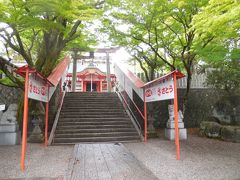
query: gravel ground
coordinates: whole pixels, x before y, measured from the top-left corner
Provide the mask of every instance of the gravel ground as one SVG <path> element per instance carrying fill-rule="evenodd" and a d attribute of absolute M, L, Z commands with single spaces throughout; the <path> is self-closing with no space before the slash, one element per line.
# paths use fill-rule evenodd
<path fill-rule="evenodd" d="M 150 170 L 161 180 L 221 180 L 240 180 L 240 143 L 233 143 L 199 137 L 196 135 L 188 135 L 188 140 L 180 142 L 181 156 L 181 160 L 177 161 L 175 159 L 175 145 L 174 141 L 169 141 L 162 138 L 154 139 L 150 139 L 147 144 L 141 143 L 126 143 L 124 144 L 130 152 Z"/>
<path fill-rule="evenodd" d="M 73 146 L 53 146 L 45 147 L 41 144 L 27 144 L 27 150 L 25 164 L 25 170 L 23 173 L 20 169 L 21 146 L 0 146 L 0 179 L 7 179 L 22 178 L 26 179 L 30 178 L 47 179 L 63 179 L 67 169 L 70 156 L 72 155 L 73 150 Z"/>
<path fill-rule="evenodd" d="M 240 143 L 233 143 L 199 137 L 195 135 L 188 135 L 188 141 L 181 141 L 181 160 L 177 161 L 175 159 L 175 145 L 173 141 L 169 141 L 162 138 L 154 139 L 150 139 L 147 144 L 141 143 L 126 143 L 124 144 L 129 151 L 161 180 L 189 180 L 200 180 L 204 179 L 209 180 L 240 180 Z M 36 178 L 40 180 L 45 179 L 63 179 L 67 169 L 69 160 L 73 151 L 73 146 L 50 146 L 46 148 L 42 145 L 36 144 L 28 144 L 25 164 L 26 168 L 25 172 L 21 172 L 20 167 L 21 146 L 0 146 L 0 179 L 14 179 L 18 178 L 27 179 Z"/>

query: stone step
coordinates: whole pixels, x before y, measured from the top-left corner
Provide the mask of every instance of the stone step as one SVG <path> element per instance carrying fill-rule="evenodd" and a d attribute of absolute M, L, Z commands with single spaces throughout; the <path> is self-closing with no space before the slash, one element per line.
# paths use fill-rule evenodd
<path fill-rule="evenodd" d="M 128 116 L 125 114 L 100 114 L 102 115 L 96 114 L 91 115 L 93 114 L 82 114 L 78 115 L 70 114 L 66 115 L 65 113 L 65 115 L 61 115 L 60 118 L 97 118 L 99 117 L 103 118 L 118 117 L 120 118 Z"/>
<path fill-rule="evenodd" d="M 64 100 L 67 101 L 105 101 L 103 100 L 109 101 L 109 102 L 118 100 L 118 97 L 70 97 L 72 98 L 68 97 L 64 97 Z"/>
<path fill-rule="evenodd" d="M 66 101 L 62 104 L 65 105 L 81 105 L 88 106 L 92 105 L 101 106 L 108 105 L 106 106 L 112 105 L 116 105 L 114 106 L 119 105 L 117 106 L 122 105 L 120 102 L 114 102 L 110 101 L 112 102 L 98 101 L 88 101 L 90 102 L 86 101 L 78 101 L 74 102 L 72 101 L 68 102 Z"/>
<path fill-rule="evenodd" d="M 84 98 L 79 99 L 81 98 L 76 98 L 70 99 L 68 98 L 63 100 L 65 100 L 65 102 L 69 102 L 67 103 L 71 102 L 75 102 L 79 103 L 82 102 L 97 102 L 101 103 L 102 102 L 107 102 L 111 103 L 112 102 L 118 102 L 118 99 L 113 98 L 115 99 L 107 98 L 100 98 L 102 99 L 98 98 L 99 99 L 95 98 L 89 98 L 83 99 Z"/>
<path fill-rule="evenodd" d="M 85 133 L 75 133 L 57 134 L 56 133 L 55 138 L 82 138 L 86 137 L 90 138 L 94 137 L 98 138 L 99 137 L 113 137 L 130 136 L 137 136 L 139 135 L 135 132 L 107 132 L 91 133 L 87 133 L 83 132 Z"/>
<path fill-rule="evenodd" d="M 119 115 L 123 115 L 127 113 L 123 111 L 121 112 L 122 111 L 118 112 L 120 111 L 110 112 L 112 111 L 108 112 L 110 111 L 104 112 L 100 112 L 96 111 L 98 112 L 92 111 L 76 111 L 74 112 L 62 112 L 61 111 L 60 116 L 67 116 L 71 115 L 69 116 L 80 115 L 93 115 L 91 116 L 100 115 L 98 116 L 105 115 L 114 115 L 112 116 Z"/>
<path fill-rule="evenodd" d="M 59 143 L 54 143 L 53 141 L 52 146 L 65 146 L 63 145 L 69 146 L 73 146 L 79 143 L 84 144 L 92 144 L 96 143 L 99 144 L 114 143 L 136 143 L 141 141 L 138 139 L 136 140 L 121 140 L 115 141 L 117 140 L 113 141 L 105 141 L 99 142 L 95 141 L 89 142 L 85 141 L 87 142 L 65 142 L 61 143 L 57 142 Z"/>
<path fill-rule="evenodd" d="M 53 144 L 72 144 L 85 142 L 86 143 L 90 143 L 107 142 L 139 142 L 140 140 L 141 139 L 137 136 L 122 136 L 118 137 L 92 137 L 76 138 L 55 138 Z"/>
<path fill-rule="evenodd" d="M 64 104 L 70 104 L 85 105 L 95 105 L 93 104 L 98 105 L 102 105 L 107 104 L 105 105 L 110 104 L 108 105 L 112 104 L 121 105 L 122 103 L 115 101 L 109 101 L 109 102 L 104 100 L 100 101 L 91 100 L 87 101 L 80 100 L 78 101 L 64 101 L 63 105 Z"/>
<path fill-rule="evenodd" d="M 76 99 L 76 98 L 72 100 L 68 99 L 64 99 L 64 104 L 65 102 L 68 103 L 72 103 L 70 102 L 75 103 L 105 103 L 103 102 L 112 103 L 116 103 L 120 104 L 121 103 L 117 100 L 119 99 L 106 99 L 108 98 L 100 99 L 94 99 L 96 98 L 92 99 L 87 98 L 89 99 Z"/>
<path fill-rule="evenodd" d="M 113 117 L 97 118 L 99 117 L 95 118 L 91 118 L 93 117 L 87 118 L 83 118 L 75 117 L 73 118 L 61 118 L 60 117 L 59 122 L 83 122 L 94 121 L 98 122 L 105 121 L 130 121 L 128 117 L 120 117 L 122 118 L 117 117 Z"/>
<path fill-rule="evenodd" d="M 72 144 L 80 142 L 82 143 L 107 142 L 136 142 L 141 140 L 138 134 L 126 112 L 123 106 L 116 93 L 98 93 L 94 92 L 82 93 L 74 92 L 76 93 L 67 93 L 64 100 L 59 119 L 55 134 L 54 140 L 54 144 Z"/>
<path fill-rule="evenodd" d="M 116 100 L 119 98 L 116 96 L 112 97 L 114 96 L 104 96 L 100 97 L 96 96 L 82 96 L 68 97 L 65 96 L 64 99 L 67 100 L 83 100 L 81 99 L 86 100 L 105 100 L 103 99 L 108 100 Z"/>
<path fill-rule="evenodd" d="M 118 124 L 133 124 L 129 121 L 103 121 L 99 122 L 95 121 L 85 121 L 69 122 L 65 122 L 67 121 L 63 122 L 62 121 L 58 123 L 59 126 L 74 125 L 89 125 L 93 124 L 97 125 L 101 125 L 103 124 L 108 125 L 113 124 L 111 125 Z"/>
<path fill-rule="evenodd" d="M 123 107 L 121 106 L 107 106 L 107 105 L 99 107 L 100 106 L 88 106 L 84 105 L 86 106 L 63 106 L 61 110 L 62 111 L 69 111 L 82 110 L 80 109 L 84 110 L 88 110 L 86 109 L 92 110 L 96 109 L 98 111 L 105 110 L 109 110 L 109 111 L 113 110 L 122 109 L 124 111 Z"/>
<path fill-rule="evenodd" d="M 73 98 L 75 99 L 64 99 L 64 102 L 69 103 L 96 103 L 94 102 L 99 103 L 103 103 L 105 102 L 110 103 L 114 103 L 118 102 L 119 104 L 118 99 L 109 99 L 105 98 L 101 99 L 94 99 L 96 98 L 92 99 L 87 98 L 89 99 L 79 99 Z"/>
<path fill-rule="evenodd" d="M 104 98 L 102 97 L 111 98 L 117 98 L 118 96 L 114 94 L 114 95 L 105 94 L 99 95 L 100 94 L 97 95 L 93 94 L 89 95 L 88 93 L 88 95 L 78 94 L 74 95 L 70 95 L 66 94 L 65 97 L 68 98 L 75 98 L 73 97 L 80 98 L 88 98 L 86 97 L 91 98 L 96 98 L 94 97 L 99 98 Z"/>
<path fill-rule="evenodd" d="M 107 94 L 114 95 L 117 93 L 111 92 L 68 92 L 65 94 L 72 95 L 76 94 L 87 95 L 91 94 L 94 95 L 94 94 L 97 95 L 95 94 L 100 95 L 104 95 L 102 94 L 106 95 Z"/>
<path fill-rule="evenodd" d="M 78 109 L 76 110 L 81 109 L 91 109 L 102 110 L 106 109 L 106 107 L 102 106 L 95 106 L 97 107 L 93 106 L 93 107 L 85 105 L 85 106 L 78 107 L 76 106 L 72 106 L 72 107 L 65 105 L 67 106 L 63 106 L 61 111 L 68 110 L 74 110 Z M 108 107 L 108 109 L 122 109 L 123 108 L 122 105 L 120 106 L 112 106 Z"/>
<path fill-rule="evenodd" d="M 87 107 L 92 109 L 93 108 L 98 108 L 100 107 L 105 109 L 118 108 L 123 108 L 122 105 L 118 104 L 97 104 L 99 105 L 95 104 L 64 104 L 62 107 L 62 109 L 67 108 L 85 108 Z"/>
<path fill-rule="evenodd" d="M 106 96 L 116 96 L 117 94 L 118 93 L 110 92 L 99 92 L 101 93 L 97 92 L 66 92 L 66 95 L 69 96 L 76 96 L 74 95 L 79 96 L 95 96 L 93 95 L 99 96 L 103 95 Z"/>
<path fill-rule="evenodd" d="M 132 128 L 126 127 L 128 128 L 114 128 L 98 129 L 72 129 L 61 130 L 57 129 L 56 132 L 56 134 L 60 134 L 75 133 L 91 133 L 89 132 L 93 133 L 108 132 L 135 132 L 137 131 L 133 128 Z"/>
<path fill-rule="evenodd" d="M 109 129 L 114 128 L 126 128 L 133 127 L 133 125 L 132 124 L 128 125 L 130 124 L 117 124 L 113 125 L 111 124 L 107 125 L 109 124 L 105 124 L 99 125 L 92 124 L 90 125 L 71 125 L 57 126 L 57 129 L 62 130 L 67 129 L 65 130 L 70 129 L 88 129 L 86 128 L 93 129 L 102 129 L 111 128 Z"/>
<path fill-rule="evenodd" d="M 68 109 L 66 108 L 61 111 L 63 113 L 67 113 L 70 112 L 68 113 L 81 112 L 120 112 L 124 113 L 125 111 L 125 110 L 120 108 L 112 109 L 98 109 L 90 108 L 92 109 L 86 108 L 72 109 Z"/>

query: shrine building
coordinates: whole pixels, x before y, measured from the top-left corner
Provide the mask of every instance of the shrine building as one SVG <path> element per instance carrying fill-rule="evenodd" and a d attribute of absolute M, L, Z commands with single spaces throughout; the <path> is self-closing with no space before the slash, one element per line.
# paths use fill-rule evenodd
<path fill-rule="evenodd" d="M 92 63 L 94 62 L 90 62 L 88 65 L 88 66 L 81 64 L 77 65 L 80 67 L 83 67 L 81 68 L 83 69 L 79 71 L 80 68 L 78 68 L 76 76 L 76 87 L 75 91 L 84 92 L 107 92 L 107 73 L 102 70 L 100 70 L 105 68 L 102 68 L 100 69 L 101 66 L 99 68 L 96 66 L 99 66 Z M 72 83 L 72 77 L 73 73 L 72 72 L 68 72 L 68 73 L 65 80 L 67 86 L 68 86 L 69 82 L 71 86 Z M 110 74 L 111 83 L 111 87 L 110 87 L 112 90 L 116 81 L 116 77 L 114 74 Z M 70 88 L 69 87 L 65 87 L 68 88 Z M 70 69 L 71 71 L 71 66 Z"/>

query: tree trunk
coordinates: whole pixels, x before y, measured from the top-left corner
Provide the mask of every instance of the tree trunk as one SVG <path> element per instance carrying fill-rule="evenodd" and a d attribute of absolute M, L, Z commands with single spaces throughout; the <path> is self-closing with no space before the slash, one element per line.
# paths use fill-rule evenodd
<path fill-rule="evenodd" d="M 184 115 L 187 108 L 188 100 L 191 87 L 192 75 L 191 71 L 189 70 L 191 69 L 187 70 L 187 85 L 185 94 L 183 100 L 183 111 Z"/>
<path fill-rule="evenodd" d="M 156 69 L 151 67 L 149 69 L 149 73 L 150 81 L 154 80 L 155 78 L 155 76 L 154 71 L 155 73 L 154 69 Z"/>

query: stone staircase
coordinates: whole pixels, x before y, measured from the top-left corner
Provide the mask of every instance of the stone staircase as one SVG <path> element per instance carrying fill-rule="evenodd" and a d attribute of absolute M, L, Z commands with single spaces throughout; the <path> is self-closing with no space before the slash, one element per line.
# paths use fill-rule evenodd
<path fill-rule="evenodd" d="M 124 109 L 123 106 L 116 93 L 81 92 L 70 93 L 66 93 L 54 137 L 53 144 L 65 144 L 88 143 L 113 142 L 133 142 L 140 141 L 140 138 L 130 119 Z"/>

